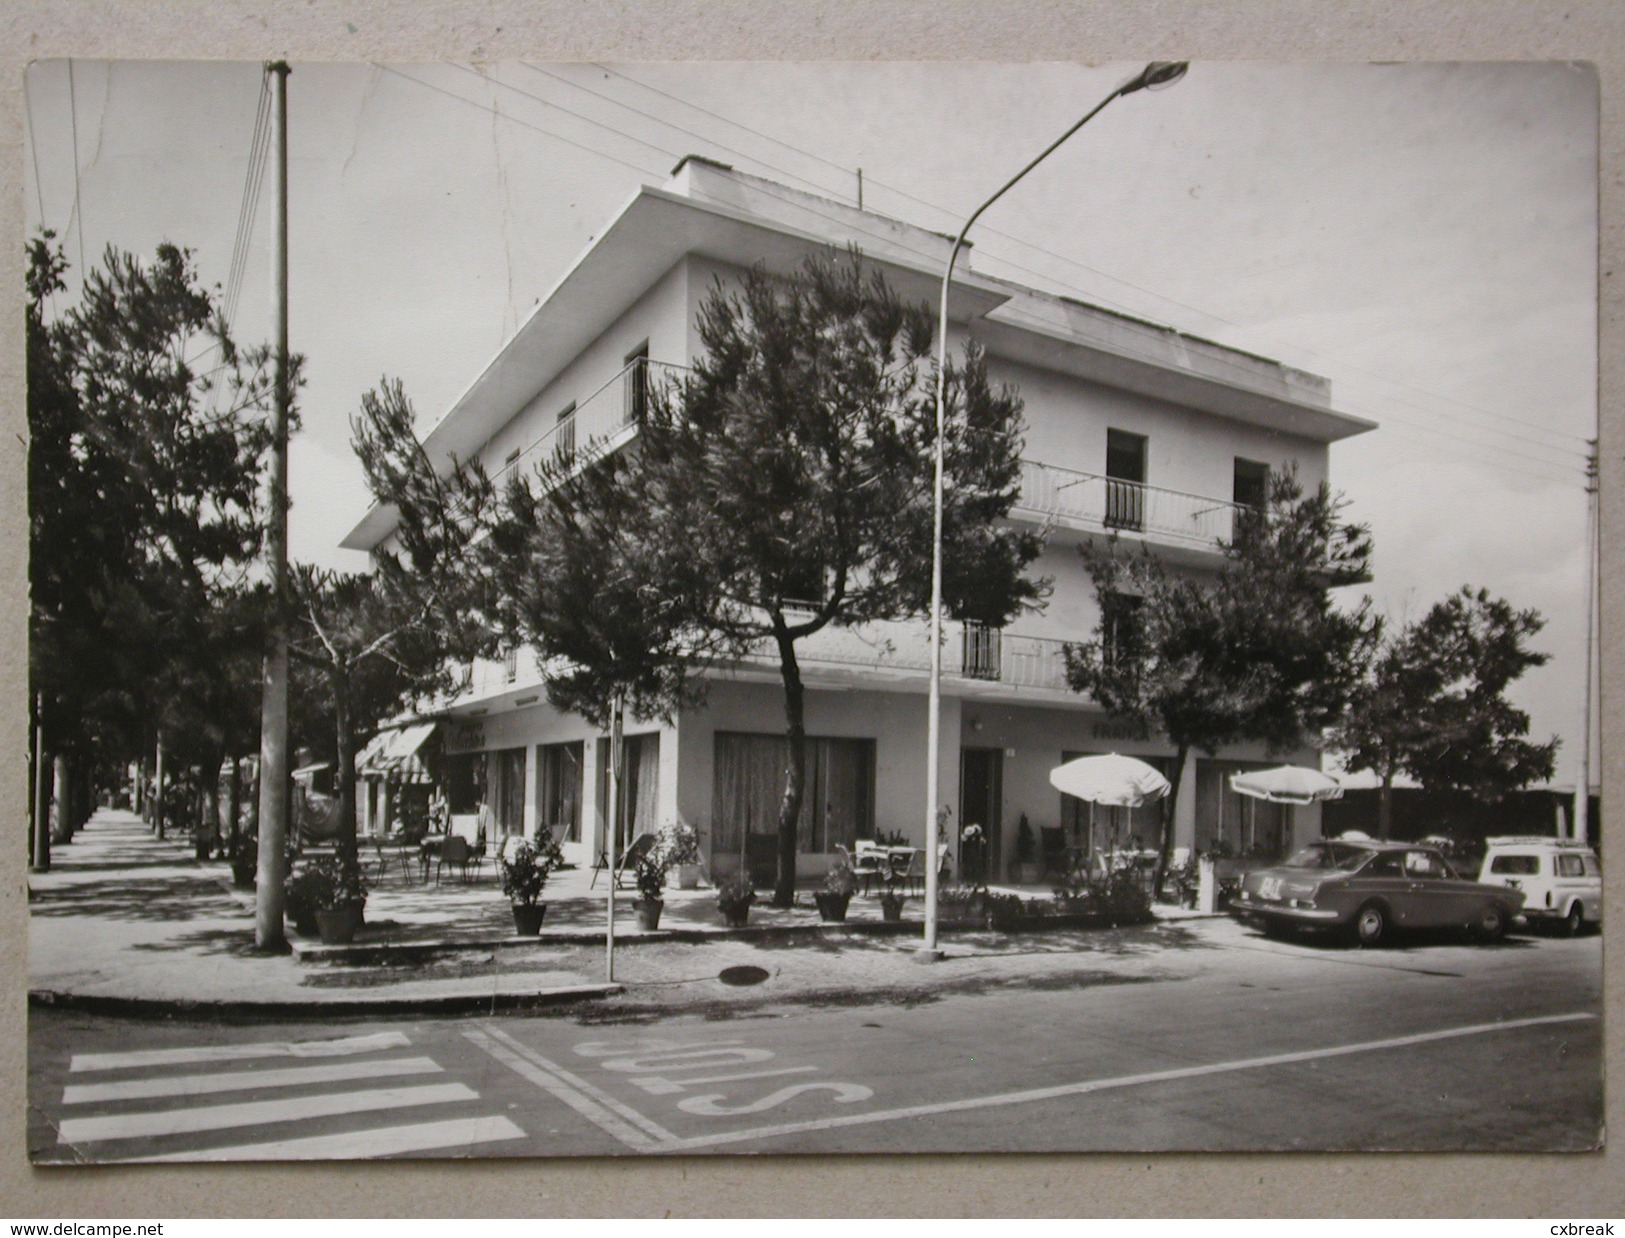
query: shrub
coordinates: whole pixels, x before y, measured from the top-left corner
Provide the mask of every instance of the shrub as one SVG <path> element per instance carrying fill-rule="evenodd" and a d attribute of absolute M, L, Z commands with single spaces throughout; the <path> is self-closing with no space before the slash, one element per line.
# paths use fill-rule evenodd
<path fill-rule="evenodd" d="M 692 826 L 682 822 L 665 826 L 661 829 L 655 851 L 667 869 L 684 864 L 697 864 L 702 862 L 699 831 Z"/>
<path fill-rule="evenodd" d="M 658 902 L 662 901 L 667 869 L 667 865 L 660 857 L 660 849 L 656 848 L 648 855 L 639 860 L 637 867 L 637 885 L 641 898 L 646 901 Z"/>
<path fill-rule="evenodd" d="M 305 862 L 288 884 L 298 888 L 299 896 L 312 911 L 331 911 L 353 903 L 364 905 L 367 897 L 367 883 L 358 861 L 354 857 L 335 854 L 320 856 Z"/>
<path fill-rule="evenodd" d="M 523 841 L 502 856 L 503 894 L 516 904 L 533 905 L 539 900 L 550 875 L 563 861 L 561 849 L 549 830 L 541 830 L 535 838 Z"/>
<path fill-rule="evenodd" d="M 837 859 L 824 877 L 823 888 L 825 893 L 850 897 L 856 892 L 858 883 L 850 866 L 842 859 Z"/>
<path fill-rule="evenodd" d="M 717 892 L 717 904 L 725 911 L 731 907 L 736 908 L 747 907 L 755 901 L 756 894 L 748 878 L 741 873 L 726 878 L 719 884 Z"/>

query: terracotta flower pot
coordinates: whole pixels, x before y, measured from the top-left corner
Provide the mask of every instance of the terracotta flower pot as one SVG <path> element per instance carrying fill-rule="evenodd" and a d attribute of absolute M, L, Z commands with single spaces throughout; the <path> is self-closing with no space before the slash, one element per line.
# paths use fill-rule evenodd
<path fill-rule="evenodd" d="M 902 915 L 902 909 L 904 900 L 902 896 L 882 895 L 881 900 L 882 920 L 889 922 L 900 922 Z"/>
<path fill-rule="evenodd" d="M 826 922 L 844 922 L 851 895 L 826 891 L 819 891 L 813 895 L 822 920 Z"/>
<path fill-rule="evenodd" d="M 544 920 L 546 905 L 542 903 L 529 904 L 515 903 L 511 905 L 515 926 L 516 934 L 522 936 L 533 936 L 538 935 Z"/>
<path fill-rule="evenodd" d="M 745 927 L 748 921 L 750 903 L 742 904 L 722 904 L 719 908 L 728 926 L 736 928 Z"/>
<path fill-rule="evenodd" d="M 643 899 L 636 903 L 637 918 L 640 929 L 646 931 L 653 931 L 657 930 L 663 907 L 663 900 L 653 899 Z"/>
<path fill-rule="evenodd" d="M 357 903 L 348 903 L 332 909 L 318 909 L 315 914 L 320 939 L 324 945 L 349 944 L 361 926 L 361 905 Z"/>

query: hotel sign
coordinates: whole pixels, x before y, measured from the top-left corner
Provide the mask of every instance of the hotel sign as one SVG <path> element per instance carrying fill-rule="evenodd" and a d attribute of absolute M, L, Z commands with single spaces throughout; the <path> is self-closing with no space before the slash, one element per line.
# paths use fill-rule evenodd
<path fill-rule="evenodd" d="M 476 720 L 455 720 L 447 723 L 445 733 L 445 747 L 447 752 L 464 752 L 481 750 L 484 746 L 483 724 Z"/>

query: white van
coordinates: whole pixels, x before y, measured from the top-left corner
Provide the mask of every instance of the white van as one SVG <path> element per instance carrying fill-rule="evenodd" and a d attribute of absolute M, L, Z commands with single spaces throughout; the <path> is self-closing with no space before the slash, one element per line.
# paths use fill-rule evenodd
<path fill-rule="evenodd" d="M 1543 922 L 1561 925 L 1565 933 L 1571 936 L 1587 924 L 1600 925 L 1602 914 L 1602 886 L 1599 860 L 1591 847 L 1575 841 L 1539 836 L 1493 836 L 1486 839 L 1487 850 L 1477 879 L 1483 883 L 1504 885 L 1520 890 L 1525 897 L 1522 913 L 1531 923 Z"/>

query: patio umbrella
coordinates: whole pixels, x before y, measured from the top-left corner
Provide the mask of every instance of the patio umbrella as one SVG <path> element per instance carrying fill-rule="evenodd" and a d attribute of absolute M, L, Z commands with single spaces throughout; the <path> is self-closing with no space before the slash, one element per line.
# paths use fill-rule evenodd
<path fill-rule="evenodd" d="M 1079 757 L 1051 770 L 1049 776 L 1050 783 L 1060 791 L 1086 801 L 1111 806 L 1135 808 L 1166 795 L 1171 785 L 1155 767 L 1134 758 L 1113 753 L 1108 755 Z"/>
<path fill-rule="evenodd" d="M 1285 765 L 1268 769 L 1234 774 L 1228 779 L 1231 789 L 1241 795 L 1280 804 L 1305 805 L 1340 798 L 1344 790 L 1334 777 L 1310 768 Z"/>

